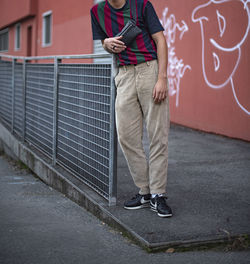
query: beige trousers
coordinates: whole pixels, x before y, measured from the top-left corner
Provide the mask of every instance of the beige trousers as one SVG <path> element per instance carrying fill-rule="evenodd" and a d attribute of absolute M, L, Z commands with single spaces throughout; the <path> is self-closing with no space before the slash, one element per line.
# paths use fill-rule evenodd
<path fill-rule="evenodd" d="M 158 75 L 158 66 L 157 59 L 136 65 L 123 66 L 119 67 L 119 72 L 115 78 L 117 90 L 116 105 L 116 122 L 119 142 L 128 164 L 130 172 L 133 178 L 135 185 L 140 189 L 139 193 L 143 195 L 148 193 L 155 194 L 166 193 L 168 158 L 168 143 L 169 121 L 169 108 L 168 97 L 162 103 L 155 103 L 152 96 L 154 87 L 157 81 Z M 148 162 L 145 154 L 142 142 L 143 130 L 143 118 L 145 120 L 149 141 L 150 151 Z"/>

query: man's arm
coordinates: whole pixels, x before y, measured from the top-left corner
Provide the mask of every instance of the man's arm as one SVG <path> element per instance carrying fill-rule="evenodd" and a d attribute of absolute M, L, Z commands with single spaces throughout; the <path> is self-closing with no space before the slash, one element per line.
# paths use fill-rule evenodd
<path fill-rule="evenodd" d="M 152 35 L 152 37 L 155 42 L 157 47 L 158 67 L 158 80 L 154 88 L 153 93 L 153 97 L 154 101 L 159 103 L 160 102 L 166 99 L 168 91 L 167 80 L 167 75 L 168 55 L 168 50 L 165 37 L 163 33 L 163 30 Z"/>
<path fill-rule="evenodd" d="M 121 42 L 122 36 L 118 37 L 108 38 L 106 34 L 101 27 L 95 15 L 93 14 L 97 12 L 97 11 L 93 9 L 96 9 L 96 6 L 95 6 L 90 10 L 91 16 L 92 32 L 94 41 L 95 40 L 100 40 L 102 41 L 102 45 L 105 50 L 111 53 L 119 53 L 126 49 L 126 47 L 122 41 Z"/>
<path fill-rule="evenodd" d="M 125 50 L 126 48 L 125 43 L 121 41 L 122 37 L 121 35 L 120 37 L 106 38 L 103 40 L 102 41 L 103 48 L 110 53 L 119 53 Z"/>

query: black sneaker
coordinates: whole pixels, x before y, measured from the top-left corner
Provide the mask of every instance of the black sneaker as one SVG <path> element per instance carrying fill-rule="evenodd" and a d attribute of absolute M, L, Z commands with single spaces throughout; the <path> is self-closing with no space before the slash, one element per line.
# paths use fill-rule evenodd
<path fill-rule="evenodd" d="M 152 210 L 158 213 L 158 216 L 163 217 L 170 217 L 172 216 L 172 212 L 171 208 L 167 205 L 166 201 L 167 197 L 157 195 L 155 198 L 151 198 L 150 203 L 151 210 Z"/>
<path fill-rule="evenodd" d="M 149 207 L 150 200 L 151 196 L 150 194 L 144 195 L 137 194 L 137 195 L 130 200 L 124 203 L 124 208 L 127 209 L 138 209 L 142 208 Z"/>

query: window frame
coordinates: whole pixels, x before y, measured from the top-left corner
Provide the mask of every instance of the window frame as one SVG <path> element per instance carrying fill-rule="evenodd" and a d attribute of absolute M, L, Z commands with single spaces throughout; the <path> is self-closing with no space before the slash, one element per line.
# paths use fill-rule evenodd
<path fill-rule="evenodd" d="M 7 49 L 5 50 L 1 50 L 1 45 L 0 48 L 0 52 L 8 52 L 9 50 L 9 28 L 4 28 L 6 29 L 0 30 L 0 35 L 7 33 L 7 43 L 8 41 L 7 45 Z"/>
<path fill-rule="evenodd" d="M 14 48 L 15 46 L 15 51 L 19 51 L 21 48 L 21 23 L 19 23 L 15 25 L 15 43 Z M 18 47 L 17 43 L 18 45 L 18 38 L 17 34 L 18 34 L 17 28 L 19 28 L 19 47 Z"/>
<path fill-rule="evenodd" d="M 42 47 L 48 47 L 52 45 L 52 28 L 53 28 L 52 11 L 50 11 L 52 10 L 48 11 L 42 14 L 42 21 L 43 19 L 42 26 Z M 47 31 L 46 33 L 46 17 L 47 17 L 50 16 L 50 41 L 49 43 L 45 43 L 46 35 Z"/>

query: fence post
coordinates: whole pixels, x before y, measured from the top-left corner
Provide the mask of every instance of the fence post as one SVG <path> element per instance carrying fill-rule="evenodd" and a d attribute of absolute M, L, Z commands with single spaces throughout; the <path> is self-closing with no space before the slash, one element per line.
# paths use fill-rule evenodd
<path fill-rule="evenodd" d="M 110 154 L 109 168 L 110 172 L 109 179 L 109 206 L 113 206 L 116 205 L 117 193 L 117 137 L 116 133 L 115 116 L 115 107 L 116 89 L 114 79 L 117 73 L 117 65 L 115 55 L 112 55 L 111 77 L 111 89 L 110 94 L 111 92 L 110 107 L 110 144 L 109 148 Z"/>
<path fill-rule="evenodd" d="M 15 66 L 16 60 L 14 57 L 12 60 L 12 115 L 11 119 L 12 117 L 11 126 L 11 132 L 13 135 L 14 131 L 14 127 L 15 111 Z"/>
<path fill-rule="evenodd" d="M 23 89 L 22 93 L 23 109 L 23 122 L 22 126 L 23 124 L 22 131 L 22 139 L 23 143 L 25 140 L 25 136 L 26 124 L 25 126 L 26 120 L 26 59 L 24 59 L 23 62 Z"/>
<path fill-rule="evenodd" d="M 58 77 L 59 73 L 58 68 L 59 63 L 61 63 L 61 60 L 56 57 L 54 59 L 54 89 L 53 100 L 54 104 L 53 115 L 53 140 L 52 159 L 52 164 L 55 165 L 56 165 L 57 147 L 57 140 L 58 134 L 57 130 L 58 118 Z"/>

